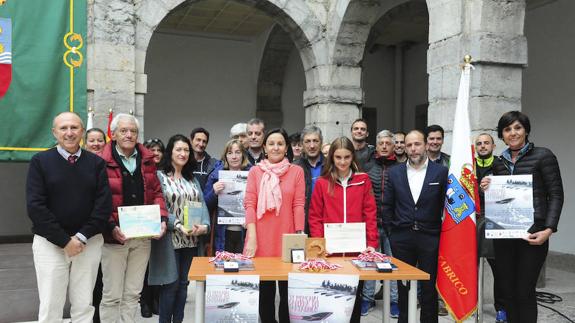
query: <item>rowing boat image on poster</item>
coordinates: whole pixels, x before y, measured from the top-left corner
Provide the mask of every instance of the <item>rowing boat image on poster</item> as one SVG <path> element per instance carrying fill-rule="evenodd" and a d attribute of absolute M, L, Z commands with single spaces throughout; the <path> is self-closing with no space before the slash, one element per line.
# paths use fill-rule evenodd
<path fill-rule="evenodd" d="M 231 224 L 236 225 L 243 225 L 245 222 L 245 212 L 243 204 L 247 181 L 248 171 L 229 171 L 221 170 L 219 173 L 219 181 L 224 183 L 224 189 L 222 193 L 218 195 L 218 224 L 223 224 L 227 225 Z"/>
<path fill-rule="evenodd" d="M 259 275 L 206 275 L 206 281 L 205 304 L 205 322 L 224 323 L 232 322 L 253 323 L 258 323 L 259 285 Z"/>
<path fill-rule="evenodd" d="M 533 225 L 534 221 L 533 216 L 533 194 L 532 175 L 513 175 L 509 176 L 491 176 L 491 182 L 488 189 L 485 193 L 485 215 L 486 221 L 485 234 L 485 238 L 498 239 L 522 238 L 527 236 L 529 228 Z"/>
<path fill-rule="evenodd" d="M 289 273 L 288 280 L 288 302 L 290 322 L 349 322 L 352 313 L 359 281 L 359 275 L 310 274 L 306 273 Z"/>

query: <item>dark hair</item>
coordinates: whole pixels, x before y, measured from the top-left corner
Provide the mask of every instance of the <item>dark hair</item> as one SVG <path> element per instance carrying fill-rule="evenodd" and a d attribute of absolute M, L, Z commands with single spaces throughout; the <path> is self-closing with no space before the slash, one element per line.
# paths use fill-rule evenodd
<path fill-rule="evenodd" d="M 423 137 L 424 143 L 425 145 L 427 142 L 427 136 L 422 131 L 417 129 L 414 129 L 410 131 L 404 136 L 407 137 L 407 135 L 411 134 L 412 133 L 418 133 Z"/>
<path fill-rule="evenodd" d="M 97 132 L 101 134 L 103 136 L 104 140 L 104 142 L 107 142 L 106 134 L 105 133 L 102 129 L 98 128 L 91 128 L 86 131 L 84 140 L 87 142 L 88 134 L 93 132 Z"/>
<path fill-rule="evenodd" d="M 190 136 L 190 140 L 193 140 L 195 136 L 197 133 L 201 133 L 205 134 L 207 138 L 207 142 L 209 142 L 209 139 L 210 135 L 208 131 L 204 128 L 200 127 L 196 128 L 194 128 L 191 132 Z"/>
<path fill-rule="evenodd" d="M 366 126 L 368 125 L 367 121 L 365 119 L 361 118 L 358 118 L 354 120 L 351 125 L 350 129 L 353 130 L 353 128 L 354 124 L 358 122 L 362 122 L 366 124 Z"/>
<path fill-rule="evenodd" d="M 338 178 L 337 171 L 333 158 L 334 152 L 338 149 L 345 149 L 351 152 L 352 160 L 350 167 L 353 173 L 359 172 L 359 167 L 356 160 L 355 153 L 355 149 L 352 142 L 349 138 L 343 136 L 338 138 L 337 138 L 331 143 L 325 163 L 321 173 L 321 176 L 329 180 L 328 192 L 333 195 L 333 189 Z"/>
<path fill-rule="evenodd" d="M 528 136 L 531 130 L 530 121 L 527 115 L 519 111 L 510 111 L 503 114 L 499 120 L 497 127 L 497 133 L 499 139 L 503 139 L 503 129 L 509 126 L 516 121 L 517 121 L 522 125 L 525 130 L 526 134 L 526 141 L 528 141 Z"/>
<path fill-rule="evenodd" d="M 286 143 L 287 152 L 286 156 L 291 164 L 292 160 L 293 162 L 293 151 L 291 147 L 290 141 L 286 131 L 282 128 L 276 128 L 267 132 L 264 137 L 263 141 L 263 145 L 264 147 L 266 143 L 269 136 L 273 134 L 278 133 L 282 135 Z M 267 152 L 266 154 L 266 160 L 267 158 Z"/>
<path fill-rule="evenodd" d="M 290 143 L 292 143 L 294 144 L 302 141 L 302 137 L 300 132 L 297 132 L 290 135 L 289 136 Z"/>
<path fill-rule="evenodd" d="M 396 135 L 403 135 L 405 138 L 406 133 L 402 131 L 397 131 L 393 134 Z"/>
<path fill-rule="evenodd" d="M 173 150 L 175 143 L 179 141 L 183 142 L 187 144 L 190 150 L 190 154 L 188 162 L 184 166 L 182 170 L 182 176 L 187 180 L 191 180 L 193 176 L 193 172 L 196 168 L 196 160 L 194 159 L 194 155 L 191 151 L 191 144 L 190 139 L 185 136 L 181 134 L 177 134 L 172 136 L 169 140 L 162 158 L 158 167 L 158 169 L 167 174 L 173 174 L 174 170 L 171 159 Z"/>
<path fill-rule="evenodd" d="M 150 149 L 154 147 L 158 147 L 163 154 L 165 150 L 165 148 L 163 142 L 158 138 L 151 138 L 147 140 L 143 143 L 143 144 L 145 148 Z"/>
<path fill-rule="evenodd" d="M 439 125 L 433 124 L 435 125 L 430 125 L 425 128 L 424 135 L 424 136 L 427 141 L 427 138 L 431 132 L 435 132 L 439 131 L 441 133 L 441 137 L 444 138 L 444 129 Z"/>

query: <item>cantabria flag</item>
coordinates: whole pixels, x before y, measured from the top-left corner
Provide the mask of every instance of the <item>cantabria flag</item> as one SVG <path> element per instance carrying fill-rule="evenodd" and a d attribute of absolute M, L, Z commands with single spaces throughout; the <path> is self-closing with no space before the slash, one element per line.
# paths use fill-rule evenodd
<path fill-rule="evenodd" d="M 86 20 L 86 0 L 56 0 L 52 1 L 24 0 L 0 0 L 0 160 L 28 160 L 35 153 L 52 147 L 55 143 L 51 130 L 53 117 L 60 112 L 69 111 L 77 112 L 85 121 L 86 111 L 86 63 L 85 58 Z"/>
<path fill-rule="evenodd" d="M 437 284 L 438 291 L 444 300 L 448 309 L 457 323 L 464 320 L 474 312 L 477 306 L 477 265 L 476 217 L 475 215 L 476 207 L 479 203 L 476 178 L 474 172 L 474 158 L 471 135 L 468 109 L 471 65 L 466 62 L 462 72 L 458 95 L 453 128 L 453 141 L 445 203 L 444 218 L 440 239 L 438 265 Z"/>

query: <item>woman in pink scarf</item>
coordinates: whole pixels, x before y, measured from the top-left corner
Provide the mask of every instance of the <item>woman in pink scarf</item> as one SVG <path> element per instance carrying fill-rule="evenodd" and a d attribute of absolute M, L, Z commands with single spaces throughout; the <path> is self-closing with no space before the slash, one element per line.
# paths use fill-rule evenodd
<path fill-rule="evenodd" d="M 244 202 L 247 232 L 244 250 L 244 255 L 260 257 L 281 257 L 282 234 L 287 233 L 303 232 L 304 228 L 305 183 L 303 169 L 298 166 L 290 164 L 292 153 L 287 133 L 282 129 L 275 129 L 268 132 L 264 139 L 264 150 L 266 158 L 250 170 L 248 177 Z M 275 318 L 275 304 L 276 282 L 272 282 L 260 281 L 259 313 L 262 322 L 277 322 Z M 280 297 L 279 319 L 280 323 L 289 322 L 287 282 L 278 282 Z"/>

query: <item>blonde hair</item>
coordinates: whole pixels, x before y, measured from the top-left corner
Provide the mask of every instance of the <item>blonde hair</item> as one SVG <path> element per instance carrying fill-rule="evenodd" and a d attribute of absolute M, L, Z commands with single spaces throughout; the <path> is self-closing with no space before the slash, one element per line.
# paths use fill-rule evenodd
<path fill-rule="evenodd" d="M 228 170 L 229 170 L 229 164 L 227 160 L 227 154 L 232 148 L 234 144 L 237 145 L 240 150 L 242 154 L 242 161 L 240 166 L 242 170 L 243 169 L 247 167 L 249 163 L 247 156 L 246 158 L 246 153 L 245 149 L 241 143 L 238 139 L 234 139 L 230 140 L 225 144 L 221 159 L 223 163 L 223 169 Z"/>

